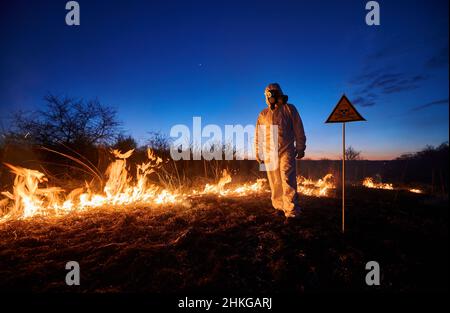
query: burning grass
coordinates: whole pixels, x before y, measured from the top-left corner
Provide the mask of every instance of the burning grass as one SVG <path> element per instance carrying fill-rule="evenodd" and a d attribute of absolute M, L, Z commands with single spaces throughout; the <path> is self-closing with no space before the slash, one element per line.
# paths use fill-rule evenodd
<path fill-rule="evenodd" d="M 363 181 L 363 186 L 367 187 L 368 188 L 383 189 L 392 190 L 394 189 L 393 184 L 389 183 L 385 183 L 377 182 L 371 177 L 366 177 Z"/>
<path fill-rule="evenodd" d="M 117 149 L 111 151 L 115 159 L 107 168 L 104 175 L 107 179 L 100 190 L 96 192 L 96 187 L 86 182 L 84 186 L 80 186 L 67 192 L 61 187 L 48 186 L 48 180 L 42 172 L 9 164 L 5 164 L 15 175 L 13 190 L 0 193 L 6 198 L 0 200 L 0 209 L 6 213 L 0 216 L 0 222 L 13 219 L 32 218 L 36 216 L 62 216 L 75 212 L 82 213 L 99 207 L 118 208 L 129 205 L 138 206 L 151 206 L 155 204 L 179 204 L 187 201 L 193 197 L 216 195 L 220 197 L 238 197 L 261 194 L 269 191 L 265 179 L 258 179 L 254 182 L 249 182 L 241 184 L 232 184 L 232 177 L 228 171 L 224 170 L 220 179 L 215 183 L 208 183 L 202 187 L 170 189 L 159 186 L 149 180 L 150 174 L 157 173 L 161 169 L 163 161 L 151 149 L 147 149 L 147 162 L 135 165 L 135 175 L 130 175 L 130 167 L 126 160 L 133 154 L 134 149 L 123 153 Z M 298 192 L 306 196 L 327 197 L 335 187 L 333 174 L 326 174 L 323 178 L 316 181 L 298 176 Z M 393 184 L 377 182 L 374 178 L 366 177 L 361 185 L 368 188 L 394 190 Z M 412 188 L 408 191 L 414 193 L 422 193 L 422 189 Z"/>
<path fill-rule="evenodd" d="M 216 194 L 193 197 L 186 202 L 149 205 L 145 207 L 128 205 L 119 210 L 103 207 L 94 208 L 83 213 L 71 212 L 63 218 L 36 216 L 32 219 L 10 220 L 0 225 L 0 291 L 67 292 L 219 292 L 287 292 L 372 290 L 364 284 L 365 273 L 364 266 L 367 261 L 378 260 L 382 270 L 382 285 L 376 290 L 395 291 L 446 290 L 447 286 L 448 240 L 448 221 L 447 200 L 439 201 L 424 195 L 401 191 L 395 199 L 388 190 L 359 188 L 348 190 L 347 234 L 340 234 L 340 203 L 338 198 L 301 196 L 301 203 L 305 211 L 301 220 L 288 222 L 271 208 L 268 194 L 225 197 Z M 65 286 L 65 262 L 76 259 L 81 265 L 81 285 L 76 287 Z"/>
<path fill-rule="evenodd" d="M 375 189 L 396 190 L 406 190 L 413 193 L 419 193 L 417 194 L 424 193 L 425 192 L 421 189 L 417 188 L 399 187 L 394 187 L 393 183 L 383 183 L 374 178 L 370 177 L 366 177 L 363 181 L 362 185 L 365 187 Z"/>
<path fill-rule="evenodd" d="M 243 183 L 234 183 L 229 172 L 225 170 L 218 181 L 183 190 L 163 188 L 150 181 L 149 176 L 157 172 L 162 161 L 149 150 L 147 162 L 137 165 L 135 175 L 131 175 L 127 160 L 133 152 L 113 151 L 115 158 L 105 173 L 107 179 L 100 190 L 89 183 L 69 191 L 49 185 L 45 175 L 39 171 L 7 165 L 16 176 L 12 190 L 3 192 L 4 198 L 0 203 L 6 212 L 0 225 L 0 291 L 75 291 L 64 284 L 65 263 L 70 260 L 80 261 L 83 282 L 75 290 L 82 292 L 214 292 L 226 291 L 247 292 L 293 292 L 333 290 L 369 290 L 364 283 L 366 261 L 375 260 L 382 264 L 383 284 L 378 289 L 392 291 L 443 290 L 448 286 L 441 271 L 447 271 L 448 215 L 447 209 L 448 199 L 439 200 L 413 189 L 406 190 L 389 185 L 377 185 L 374 180 L 361 186 L 349 187 L 347 206 L 348 233 L 340 234 L 340 200 L 334 195 L 339 194 L 331 173 L 316 181 L 298 177 L 298 188 L 304 213 L 301 219 L 288 222 L 271 207 L 266 179 Z"/>
<path fill-rule="evenodd" d="M 30 218 L 37 216 L 47 216 L 51 217 L 60 216 L 75 212 L 82 213 L 97 208 L 103 207 L 118 208 L 129 205 L 145 206 L 157 204 L 179 204 L 185 202 L 191 197 L 211 195 L 216 195 L 220 197 L 238 197 L 264 193 L 268 192 L 265 179 L 258 179 L 254 182 L 239 184 L 231 184 L 232 178 L 229 172 L 224 170 L 222 176 L 218 182 L 189 190 L 163 188 L 149 181 L 149 176 L 158 171 L 163 160 L 154 154 L 149 148 L 147 152 L 148 161 L 137 165 L 135 179 L 130 174 L 127 159 L 133 154 L 133 150 L 123 153 L 117 150 L 112 150 L 115 160 L 108 167 L 105 174 L 107 180 L 104 185 L 102 192 L 94 192 L 94 187 L 87 183 L 83 186 L 74 189 L 67 193 L 61 187 L 48 187 L 43 185 L 47 183 L 47 179 L 44 174 L 38 171 L 7 164 L 5 165 L 16 175 L 12 192 L 6 191 L 1 193 L 7 198 L 1 200 L 0 205 L 6 213 L 0 221 L 13 219 Z M 328 190 L 334 188 L 333 177 L 329 174 L 316 182 L 299 176 L 298 190 L 305 195 L 327 196 Z"/>

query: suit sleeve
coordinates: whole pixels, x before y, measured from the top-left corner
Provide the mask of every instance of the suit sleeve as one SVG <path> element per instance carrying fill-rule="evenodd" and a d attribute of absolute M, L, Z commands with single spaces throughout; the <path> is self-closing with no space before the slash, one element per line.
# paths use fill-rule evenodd
<path fill-rule="evenodd" d="M 293 129 L 295 137 L 296 145 L 296 150 L 304 152 L 306 148 L 306 138 L 303 125 L 302 120 L 296 108 L 292 104 L 291 109 L 292 107 L 292 115 Z"/>

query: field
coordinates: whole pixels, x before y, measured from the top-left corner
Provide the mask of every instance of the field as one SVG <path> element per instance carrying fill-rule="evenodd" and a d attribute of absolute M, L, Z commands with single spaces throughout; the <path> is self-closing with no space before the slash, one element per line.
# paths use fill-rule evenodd
<path fill-rule="evenodd" d="M 341 220 L 339 190 L 333 189 L 329 197 L 300 196 L 304 212 L 301 219 L 287 222 L 272 209 L 268 193 L 241 197 L 193 196 L 182 203 L 134 207 L 94 209 L 82 214 L 75 213 L 59 218 L 34 217 L 27 220 L 13 220 L 0 224 L 0 291 L 11 291 L 105 293 L 116 292 L 172 293 L 214 293 L 225 292 L 296 293 L 326 291 L 399 292 L 448 290 L 448 199 L 396 190 L 383 190 L 349 186 L 346 218 L 347 228 L 345 235 L 340 232 Z M 381 267 L 381 286 L 370 287 L 365 284 L 365 263 L 376 260 Z M 78 261 L 81 269 L 81 286 L 67 286 L 65 282 L 65 263 L 72 260 Z"/>

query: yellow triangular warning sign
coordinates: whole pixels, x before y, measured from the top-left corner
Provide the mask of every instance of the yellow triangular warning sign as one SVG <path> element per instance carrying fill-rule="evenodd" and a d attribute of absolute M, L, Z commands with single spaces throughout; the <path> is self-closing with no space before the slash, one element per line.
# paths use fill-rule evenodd
<path fill-rule="evenodd" d="M 328 118 L 325 123 L 339 123 L 357 121 L 365 121 L 365 119 L 359 114 L 355 108 L 344 94 L 339 101 Z"/>

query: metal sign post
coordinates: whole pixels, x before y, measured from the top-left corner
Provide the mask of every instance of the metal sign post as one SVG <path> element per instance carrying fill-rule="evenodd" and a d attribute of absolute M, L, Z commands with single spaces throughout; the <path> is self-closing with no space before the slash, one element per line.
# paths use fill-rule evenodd
<path fill-rule="evenodd" d="M 355 108 L 344 94 L 339 101 L 328 118 L 325 123 L 342 123 L 342 181 L 342 233 L 346 232 L 345 231 L 345 161 L 346 157 L 345 140 L 345 123 L 355 121 L 365 121 L 365 119 L 359 114 Z"/>
<path fill-rule="evenodd" d="M 342 161 L 342 209 L 342 231 L 344 234 L 345 230 L 345 157 L 346 159 L 345 152 L 345 123 L 346 122 L 342 123 L 342 129 L 343 147 L 342 154 L 343 152 Z"/>

